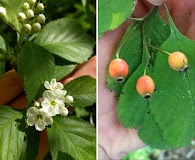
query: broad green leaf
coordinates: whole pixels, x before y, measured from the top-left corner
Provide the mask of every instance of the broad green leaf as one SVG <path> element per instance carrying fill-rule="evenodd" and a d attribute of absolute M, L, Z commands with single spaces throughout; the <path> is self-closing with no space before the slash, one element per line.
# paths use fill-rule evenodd
<path fill-rule="evenodd" d="M 29 104 L 33 101 L 40 87 L 46 80 L 49 81 L 53 78 L 54 68 L 54 59 L 53 57 L 48 51 L 41 47 L 33 43 L 27 42 L 23 47 L 19 55 L 18 56 L 18 71 L 24 82 L 24 87 L 28 101 Z"/>
<path fill-rule="evenodd" d="M 117 98 L 120 96 L 123 86 L 128 79 L 142 62 L 143 49 L 145 52 L 145 48 L 143 47 L 142 30 L 143 22 L 136 22 L 131 25 L 128 28 L 120 43 L 118 48 L 119 56 L 120 58 L 124 59 L 127 63 L 129 67 L 129 71 L 128 75 L 125 79 L 125 83 L 116 83 L 116 81 L 112 78 L 111 78 L 109 74 L 107 75 L 108 87 L 110 90 L 114 90 L 116 93 Z M 159 15 L 156 8 L 151 15 L 146 21 L 144 25 L 145 27 L 145 34 L 147 43 L 152 44 L 157 47 L 161 45 L 168 37 L 170 34 L 170 30 L 168 26 L 165 22 Z M 157 50 L 152 50 L 154 49 L 149 48 L 151 53 L 155 56 L 157 52 Z M 116 58 L 116 54 L 113 58 L 114 59 Z M 143 71 L 142 73 L 139 74 L 143 74 Z"/>
<path fill-rule="evenodd" d="M 50 145 L 50 149 L 52 156 L 53 160 L 57 160 L 58 152 L 62 152 L 67 153 L 73 157 L 74 159 L 78 159 L 95 160 L 96 158 L 96 132 L 94 127 L 88 123 L 79 118 L 71 117 L 54 117 L 54 122 L 51 128 L 47 128 L 47 131 Z"/>
<path fill-rule="evenodd" d="M 147 43 L 158 47 L 164 42 L 160 48 L 168 52 L 181 51 L 185 53 L 188 58 L 190 67 L 188 71 L 182 74 L 171 69 L 168 64 L 168 55 L 160 52 L 153 54 L 154 49 L 149 48 L 149 52 L 152 56 L 150 63 L 150 67 L 147 68 L 147 73 L 154 79 L 156 90 L 148 101 L 142 98 L 136 91 L 135 87 L 137 79 L 142 75 L 147 62 L 146 51 L 143 46 L 143 53 L 142 62 L 139 66 L 129 78 L 125 84 L 123 89 L 123 93 L 120 97 L 119 104 L 117 109 L 119 121 L 123 124 L 124 127 L 136 128 L 140 137 L 144 142 L 152 147 L 160 149 L 165 149 L 176 148 L 188 145 L 195 136 L 195 97 L 194 92 L 195 84 L 195 56 L 194 52 L 195 48 L 195 42 L 188 39 L 179 32 L 173 23 L 170 25 L 171 33 L 168 39 L 165 38 L 169 35 L 167 31 L 163 29 L 159 21 L 147 21 L 144 28 L 143 27 Z"/>
<path fill-rule="evenodd" d="M 89 76 L 84 76 L 77 78 L 71 81 L 67 84 L 64 87 L 65 90 L 67 90 L 68 94 L 69 95 L 73 96 L 74 101 L 71 104 L 75 107 L 84 107 L 89 106 L 95 103 L 96 101 L 96 80 L 93 78 Z"/>
<path fill-rule="evenodd" d="M 115 0 L 109 1 L 111 0 L 99 0 L 98 3 L 98 34 L 100 35 L 107 31 L 112 30 L 116 28 L 124 22 L 131 14 L 133 10 L 133 0 L 120 0 L 122 1 Z"/>
<path fill-rule="evenodd" d="M 12 109 L 8 106 L 0 106 L 0 159 L 5 160 L 18 160 L 20 156 L 23 147 L 24 139 L 24 132 L 20 131 L 19 128 L 19 124 L 20 123 L 16 122 L 22 118 L 22 113 L 14 110 Z"/>
<path fill-rule="evenodd" d="M 73 71 L 76 66 L 77 65 L 67 65 L 65 66 L 55 66 L 54 75 L 53 77 L 57 79 L 58 80 L 59 80 L 67 75 Z"/>
<path fill-rule="evenodd" d="M 0 4 L 4 7 L 6 8 L 7 19 L 6 23 L 12 27 L 13 29 L 18 30 L 19 30 L 19 22 L 17 18 L 18 14 L 21 9 L 23 3 L 27 1 L 25 0 L 0 0 Z"/>
<path fill-rule="evenodd" d="M 35 39 L 35 43 L 42 46 L 50 52 L 72 62 L 81 63 L 89 58 L 93 52 L 93 50 L 94 40 L 84 32 L 75 20 L 71 19 L 64 18 L 49 23 L 43 28 L 41 32 L 39 32 Z"/>

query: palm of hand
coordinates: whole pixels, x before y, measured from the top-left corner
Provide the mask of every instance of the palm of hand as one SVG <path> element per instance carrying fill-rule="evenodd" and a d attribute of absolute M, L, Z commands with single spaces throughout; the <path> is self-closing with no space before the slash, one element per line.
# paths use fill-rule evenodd
<path fill-rule="evenodd" d="M 98 68 L 99 72 L 98 87 L 99 94 L 98 99 L 98 104 L 99 108 L 98 115 L 98 127 L 99 159 L 120 159 L 129 152 L 144 146 L 144 144 L 139 138 L 135 129 L 123 128 L 121 124 L 118 122 L 117 117 L 116 108 L 117 102 L 114 96 L 114 92 L 109 91 L 106 87 L 106 75 L 108 64 L 109 64 L 113 54 L 114 54 L 118 44 L 124 33 L 126 29 L 130 23 L 126 21 L 124 24 L 115 30 L 107 33 L 99 40 L 99 59 Z M 167 2 L 167 6 L 178 29 L 186 36 L 191 39 L 195 39 L 195 23 L 194 19 L 195 15 L 195 1 L 191 0 L 180 0 L 178 1 L 170 0 Z M 137 5 L 133 17 L 142 17 L 150 10 L 152 6 L 144 0 L 140 0 Z M 160 12 L 163 18 L 166 19 L 166 15 L 163 9 L 164 8 L 160 8 Z"/>

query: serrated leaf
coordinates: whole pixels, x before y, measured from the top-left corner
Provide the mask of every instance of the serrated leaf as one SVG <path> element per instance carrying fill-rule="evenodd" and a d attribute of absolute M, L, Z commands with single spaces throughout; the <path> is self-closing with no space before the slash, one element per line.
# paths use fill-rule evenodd
<path fill-rule="evenodd" d="M 20 131 L 18 127 L 19 123 L 15 121 L 22 118 L 22 113 L 14 110 L 12 109 L 8 106 L 0 106 L 0 159 L 5 160 L 18 160 L 20 156 L 23 147 L 24 139 L 24 132 Z"/>
<path fill-rule="evenodd" d="M 195 136 L 194 132 L 195 128 L 195 116 L 194 112 L 195 106 L 194 90 L 195 86 L 195 57 L 194 52 L 195 48 L 194 41 L 192 41 L 183 36 L 177 29 L 173 23 L 171 25 L 171 34 L 167 40 L 162 38 L 163 34 L 168 35 L 160 26 L 159 20 L 152 23 L 147 22 L 148 28 L 146 24 L 144 29 L 147 43 L 151 44 L 154 46 L 159 46 L 160 42 L 165 41 L 161 47 L 161 49 L 169 52 L 178 51 L 184 52 L 188 58 L 189 62 L 190 68 L 187 72 L 182 74 L 171 69 L 168 64 L 168 57 L 166 54 L 159 52 L 153 55 L 152 66 L 148 67 L 147 71 L 154 81 L 156 90 L 148 101 L 144 100 L 136 91 L 135 87 L 137 79 L 142 75 L 147 62 L 146 52 L 143 49 L 143 55 L 142 62 L 135 72 L 131 76 L 124 85 L 123 93 L 120 97 L 119 104 L 117 109 L 119 121 L 123 124 L 124 127 L 136 128 L 140 137 L 144 142 L 152 147 L 160 149 L 165 149 L 176 148 L 188 145 Z M 156 38 L 152 33 L 162 35 Z M 149 48 L 149 53 L 153 54 L 151 48 Z"/>
<path fill-rule="evenodd" d="M 89 106 L 95 103 L 96 101 L 96 80 L 93 78 L 89 76 L 84 76 L 77 78 L 71 81 L 67 84 L 64 87 L 64 89 L 68 91 L 68 95 L 74 96 L 73 97 L 74 101 L 71 104 L 75 107 L 84 107 Z"/>
<path fill-rule="evenodd" d="M 56 160 L 59 151 L 62 152 L 70 154 L 73 158 L 78 160 L 82 159 L 91 160 L 95 160 L 96 158 L 96 135 L 95 128 L 88 123 L 84 121 L 81 119 L 74 117 L 54 117 L 54 122 L 51 128 L 48 128 L 47 131 L 50 145 L 50 149 L 52 156 L 53 159 Z"/>
<path fill-rule="evenodd" d="M 111 0 L 100 0 L 98 4 L 98 34 L 100 35 L 107 31 L 112 30 L 116 28 L 124 22 L 131 14 L 133 10 L 133 0 L 120 0 L 122 1 L 115 0 L 109 1 Z"/>
<path fill-rule="evenodd" d="M 76 65 L 67 65 L 65 66 L 55 66 L 54 74 L 53 78 L 54 77 L 58 80 L 62 79 L 64 77 L 70 73 L 75 69 Z"/>
<path fill-rule="evenodd" d="M 89 58 L 93 52 L 93 50 L 94 40 L 83 31 L 76 21 L 71 19 L 64 18 L 49 23 L 43 28 L 41 32 L 39 32 L 35 39 L 35 43 L 40 45 L 46 49 L 50 52 L 72 62 L 81 63 Z"/>
<path fill-rule="evenodd" d="M 18 14 L 21 9 L 23 3 L 27 1 L 25 0 L 0 0 L 0 4 L 4 7 L 6 8 L 7 22 L 7 24 L 11 26 L 13 29 L 18 30 L 19 28 L 19 22 L 17 18 Z"/>
<path fill-rule="evenodd" d="M 48 80 L 47 81 L 52 79 L 53 78 L 54 68 L 54 59 L 53 57 L 48 51 L 41 47 L 33 43 L 29 42 L 27 42 L 23 47 L 19 55 L 18 56 L 18 71 L 24 82 L 24 88 L 28 101 L 29 104 L 33 101 L 41 85 L 43 85 L 44 81 Z"/>
<path fill-rule="evenodd" d="M 128 28 L 119 45 L 118 49 L 120 49 L 119 53 L 119 57 L 125 60 L 127 63 L 129 67 L 129 71 L 128 75 L 125 79 L 125 83 L 116 83 L 116 81 L 112 78 L 111 78 L 109 74 L 107 75 L 108 87 L 110 90 L 114 90 L 116 92 L 116 96 L 117 98 L 120 96 L 123 86 L 128 79 L 135 71 L 142 62 L 143 52 L 146 49 L 143 47 L 142 30 L 142 26 L 143 22 L 136 22 L 131 25 Z M 156 8 L 151 15 L 147 20 L 145 23 L 145 34 L 147 42 L 154 45 L 158 47 L 159 46 L 167 39 L 170 34 L 170 30 L 167 24 L 166 23 L 159 15 Z M 150 48 L 150 52 L 154 55 L 158 52 L 157 51 Z M 113 59 L 115 59 L 117 55 L 114 55 Z"/>

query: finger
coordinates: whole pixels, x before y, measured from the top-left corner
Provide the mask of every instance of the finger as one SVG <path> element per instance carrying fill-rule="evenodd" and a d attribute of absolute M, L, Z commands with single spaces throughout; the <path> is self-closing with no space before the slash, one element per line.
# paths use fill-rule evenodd
<path fill-rule="evenodd" d="M 94 78 L 96 78 L 96 56 L 94 56 L 80 68 L 77 70 L 76 71 L 71 77 L 62 79 L 61 82 L 64 84 L 66 84 L 72 80 L 76 78 L 84 75 L 88 75 Z"/>
<path fill-rule="evenodd" d="M 152 4 L 158 6 L 159 6 L 166 2 L 168 0 L 147 0 Z"/>
<path fill-rule="evenodd" d="M 12 100 L 13 99 L 23 91 L 23 83 L 17 72 L 14 70 L 12 70 L 4 74 L 0 80 L 0 105 L 5 104 Z"/>
<path fill-rule="evenodd" d="M 8 104 L 10 107 L 20 109 L 24 109 L 28 104 L 25 94 L 21 94 L 23 95 L 20 95 L 10 102 Z"/>
<path fill-rule="evenodd" d="M 41 132 L 40 135 L 40 142 L 39 147 L 38 154 L 36 158 L 36 160 L 43 160 L 47 153 L 48 153 L 49 149 L 49 142 L 46 130 L 45 130 Z"/>

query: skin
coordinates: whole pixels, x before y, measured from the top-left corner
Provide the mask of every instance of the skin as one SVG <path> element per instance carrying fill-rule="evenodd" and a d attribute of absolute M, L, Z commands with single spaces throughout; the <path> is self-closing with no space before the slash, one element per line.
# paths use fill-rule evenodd
<path fill-rule="evenodd" d="M 23 85 L 22 81 L 19 76 L 15 70 L 12 70 L 4 74 L 2 78 L 0 78 L 0 87 L 1 85 L 0 93 L 0 105 L 7 105 L 12 107 L 13 108 L 22 109 L 26 107 L 27 105 L 27 100 L 23 91 Z M 89 75 L 95 78 L 96 78 L 96 56 L 93 56 L 90 60 L 80 65 L 78 65 L 76 69 L 69 75 L 63 78 L 61 81 L 64 84 L 66 84 L 75 78 L 85 75 Z M 40 139 L 40 144 L 38 154 L 36 160 L 41 160 L 45 157 L 49 150 L 49 145 L 46 130 L 45 130 L 41 132 Z M 70 112 L 73 112 L 73 110 L 70 106 Z"/>
<path fill-rule="evenodd" d="M 136 130 L 132 129 L 124 128 L 122 126 L 117 119 L 116 107 L 117 103 L 115 97 L 114 98 L 115 93 L 111 91 L 106 88 L 106 73 L 111 59 L 125 31 L 130 24 L 130 22 L 126 22 L 118 28 L 112 31 L 106 33 L 99 39 L 98 52 L 98 159 L 120 159 L 130 152 L 136 150 L 145 146 L 145 145 L 139 138 Z M 186 36 L 191 39 L 195 39 L 195 20 L 194 22 L 195 14 L 195 0 L 168 0 L 166 4 L 176 25 L 180 32 Z M 152 5 L 148 1 L 144 0 L 138 0 L 133 17 L 137 18 L 142 17 L 151 9 Z M 163 7 L 161 7 L 160 12 L 161 16 L 166 20 L 167 20 L 165 12 Z M 155 4 L 162 4 L 166 0 L 149 0 Z"/>

